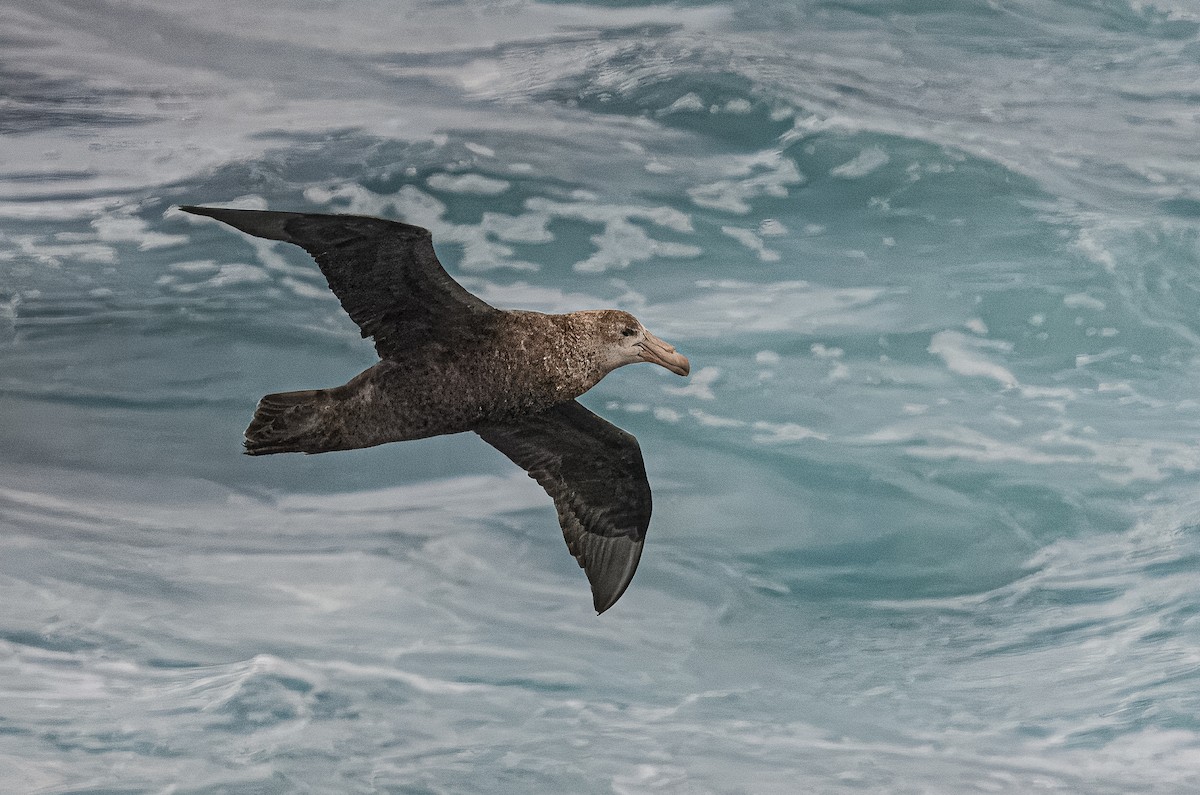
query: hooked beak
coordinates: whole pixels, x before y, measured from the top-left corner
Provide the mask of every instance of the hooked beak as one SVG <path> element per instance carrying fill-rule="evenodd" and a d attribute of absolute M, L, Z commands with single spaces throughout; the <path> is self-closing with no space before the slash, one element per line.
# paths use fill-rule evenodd
<path fill-rule="evenodd" d="M 640 353 L 640 358 L 645 361 L 657 364 L 680 376 L 687 376 L 690 371 L 690 364 L 687 358 L 681 354 L 677 353 L 673 346 L 658 338 L 646 330 L 644 342 L 639 343 Z"/>

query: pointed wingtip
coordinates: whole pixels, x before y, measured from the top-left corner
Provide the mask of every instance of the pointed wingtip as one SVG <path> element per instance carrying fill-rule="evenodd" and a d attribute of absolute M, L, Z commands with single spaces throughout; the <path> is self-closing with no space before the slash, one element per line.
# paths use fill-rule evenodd
<path fill-rule="evenodd" d="M 284 226 L 289 220 L 302 216 L 296 213 L 230 208 L 187 205 L 179 205 L 177 209 L 191 214 L 209 217 L 233 227 L 243 232 L 260 238 L 290 242 L 297 242 Z"/>
<path fill-rule="evenodd" d="M 211 208 L 193 205 L 176 205 L 178 210 L 192 214 L 212 217 L 214 213 L 212 212 L 218 208 Z"/>
<path fill-rule="evenodd" d="M 599 616 L 611 608 L 623 595 L 631 583 L 640 559 L 644 541 L 621 536 L 613 537 L 590 537 L 588 545 L 590 554 L 585 556 L 583 565 L 592 588 L 594 608 Z"/>
<path fill-rule="evenodd" d="M 599 616 L 614 606 L 625 592 L 632 580 L 632 572 L 629 572 L 623 582 L 619 583 L 617 589 L 609 590 L 598 584 L 594 586 L 593 595 L 593 606 Z"/>
<path fill-rule="evenodd" d="M 604 613 L 616 603 L 617 599 L 610 599 L 603 603 L 599 593 L 594 593 L 594 608 L 598 616 Z"/>
<path fill-rule="evenodd" d="M 604 589 L 598 589 L 593 591 L 593 602 L 597 615 L 601 615 L 615 605 L 616 603 L 624 593 L 633 577 L 631 575 L 629 581 L 626 581 L 618 591 L 605 593 Z"/>

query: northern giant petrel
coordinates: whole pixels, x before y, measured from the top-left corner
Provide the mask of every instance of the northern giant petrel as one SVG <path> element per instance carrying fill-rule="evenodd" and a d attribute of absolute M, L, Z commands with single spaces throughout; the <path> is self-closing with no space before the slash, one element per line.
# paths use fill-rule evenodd
<path fill-rule="evenodd" d="M 592 413 L 574 400 L 619 366 L 643 361 L 658 364 L 683 377 L 689 373 L 689 360 L 643 327 L 630 313 L 617 310 L 590 310 L 557 315 L 494 308 L 456 283 L 439 264 L 428 230 L 399 222 L 362 216 L 278 212 L 185 206 L 184 211 L 213 218 L 254 236 L 298 244 L 314 258 L 345 311 L 374 343 L 381 361 L 340 387 L 270 394 L 262 398 L 245 433 L 245 452 L 253 456 L 286 452 L 321 453 L 472 430 L 535 478 L 553 499 L 567 545 L 589 578 L 598 614 L 610 608 L 628 587 L 639 561 L 651 512 L 651 495 L 637 439 Z"/>

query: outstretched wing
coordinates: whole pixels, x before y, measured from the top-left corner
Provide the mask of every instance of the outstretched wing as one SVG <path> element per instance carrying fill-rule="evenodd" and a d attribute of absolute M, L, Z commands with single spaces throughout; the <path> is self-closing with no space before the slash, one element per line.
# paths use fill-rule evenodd
<path fill-rule="evenodd" d="M 637 438 L 606 421 L 573 400 L 516 420 L 477 428 L 478 435 L 530 474 L 553 498 L 566 542 L 590 581 L 597 613 L 603 613 L 621 597 L 632 579 L 640 558 L 653 503 Z"/>
<path fill-rule="evenodd" d="M 382 358 L 429 340 L 448 327 L 471 328 L 472 322 L 496 315 L 499 311 L 467 291 L 447 274 L 435 255 L 429 230 L 411 225 L 367 216 L 316 214 L 183 206 L 185 212 L 211 217 L 254 236 L 293 243 L 305 249 L 315 259 L 341 305 L 362 331 L 363 337 L 373 337 L 377 351 Z"/>

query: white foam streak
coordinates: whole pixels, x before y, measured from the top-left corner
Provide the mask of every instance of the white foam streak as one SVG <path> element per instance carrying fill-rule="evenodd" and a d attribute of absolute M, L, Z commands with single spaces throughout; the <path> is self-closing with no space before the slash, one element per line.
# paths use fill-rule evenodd
<path fill-rule="evenodd" d="M 811 332 L 822 330 L 854 328 L 865 330 L 886 329 L 890 306 L 882 300 L 888 293 L 886 289 L 867 287 L 845 288 L 827 288 L 800 281 L 788 281 L 760 284 L 730 280 L 703 280 L 696 283 L 699 293 L 686 299 L 648 307 L 645 314 L 653 319 L 653 327 L 678 338 L 715 336 L 740 333 Z"/>
<path fill-rule="evenodd" d="M 928 349 L 930 353 L 940 357 L 951 371 L 964 376 L 988 378 L 996 381 L 1006 388 L 1015 387 L 1018 383 L 1016 377 L 1006 368 L 992 361 L 982 354 L 981 350 L 1011 351 L 1011 345 L 1002 341 L 983 340 L 968 336 L 956 331 L 944 331 L 933 335 Z"/>
<path fill-rule="evenodd" d="M 688 382 L 685 386 L 664 386 L 663 390 L 669 394 L 694 397 L 704 400 L 712 400 L 716 397 L 712 387 L 721 376 L 721 369 L 714 367 L 704 367 L 690 375 Z"/>
<path fill-rule="evenodd" d="M 521 472 L 516 471 L 508 477 L 485 476 L 467 476 L 372 491 L 337 495 L 283 495 L 276 501 L 280 510 L 290 513 L 351 514 L 384 514 L 405 515 L 405 525 L 421 526 L 423 515 L 431 520 L 444 515 L 446 504 L 454 504 L 460 517 L 470 519 L 481 519 L 495 514 L 525 510 L 546 505 L 546 497 L 539 487 Z"/>
<path fill-rule="evenodd" d="M 514 216 L 491 212 L 485 212 L 479 225 L 449 223 L 444 220 L 446 205 L 412 185 L 402 186 L 395 194 L 377 194 L 353 182 L 332 188 L 311 188 L 306 191 L 306 198 L 320 204 L 346 203 L 348 212 L 396 218 L 428 228 L 439 243 L 459 243 L 464 247 L 460 267 L 467 271 L 479 271 L 502 267 L 520 270 L 537 270 L 537 265 L 512 259 L 513 249 L 492 240 L 492 236 L 509 242 L 548 243 L 555 239 L 546 226 L 557 219 L 569 219 L 604 224 L 603 232 L 590 238 L 597 249 L 591 256 L 573 264 L 576 271 L 589 273 L 628 268 L 632 263 L 646 261 L 656 257 L 687 258 L 699 256 L 703 251 L 697 246 L 653 239 L 640 225 L 631 222 L 636 218 L 674 231 L 687 233 L 692 231 L 690 217 L 672 208 L 602 203 L 594 198 L 568 202 L 536 197 L 526 200 L 524 213 Z"/>
<path fill-rule="evenodd" d="M 1085 293 L 1072 293 L 1063 297 L 1063 303 L 1065 307 L 1076 309 L 1086 309 L 1094 311 L 1102 311 L 1106 309 L 1106 303 Z"/>
<path fill-rule="evenodd" d="M 749 156 L 736 156 L 729 158 L 722 167 L 725 172 L 740 178 L 722 179 L 687 189 L 688 195 L 697 206 L 739 215 L 745 215 L 751 211 L 751 202 L 761 196 L 783 198 L 789 196 L 789 187 L 803 184 L 806 180 L 793 160 L 777 150 L 768 150 Z"/>
<path fill-rule="evenodd" d="M 471 194 L 486 196 L 494 196 L 506 192 L 512 184 L 505 180 L 496 179 L 477 174 L 464 174 L 460 175 L 442 174 L 434 174 L 427 179 L 427 184 L 434 189 L 452 193 Z"/>
<path fill-rule="evenodd" d="M 1122 485 L 1140 482 L 1160 482 L 1177 473 L 1190 473 L 1200 469 L 1200 453 L 1191 444 L 1167 440 L 1102 439 L 1065 421 L 1053 429 L 1019 440 L 995 438 L 977 429 L 959 425 L 948 427 L 908 422 L 881 429 L 865 436 L 862 441 L 869 444 L 905 444 L 905 453 L 911 457 L 932 460 L 964 460 L 983 464 L 1012 463 L 1035 466 L 1069 465 L 1092 470 L 1102 479 Z"/>
<path fill-rule="evenodd" d="M 796 423 L 779 423 L 764 421 L 755 421 L 752 426 L 755 430 L 760 432 L 752 436 L 753 441 L 759 444 L 769 445 L 786 444 L 812 439 L 822 441 L 829 439 L 828 435 Z"/>
<path fill-rule="evenodd" d="M 188 236 L 167 234 L 148 230 L 147 222 L 139 218 L 125 216 L 105 215 L 92 220 L 92 227 L 96 230 L 98 239 L 103 242 L 136 242 L 140 250 L 146 250 L 183 245 L 189 241 Z"/>
<path fill-rule="evenodd" d="M 780 260 L 780 253 L 767 248 L 759 235 L 752 230 L 733 226 L 722 226 L 721 231 L 728 236 L 731 237 L 756 254 L 762 262 L 775 262 Z"/>
<path fill-rule="evenodd" d="M 830 175 L 846 179 L 855 179 L 863 177 L 875 171 L 890 161 L 890 156 L 879 147 L 873 147 L 862 150 L 854 159 L 830 170 Z"/>

